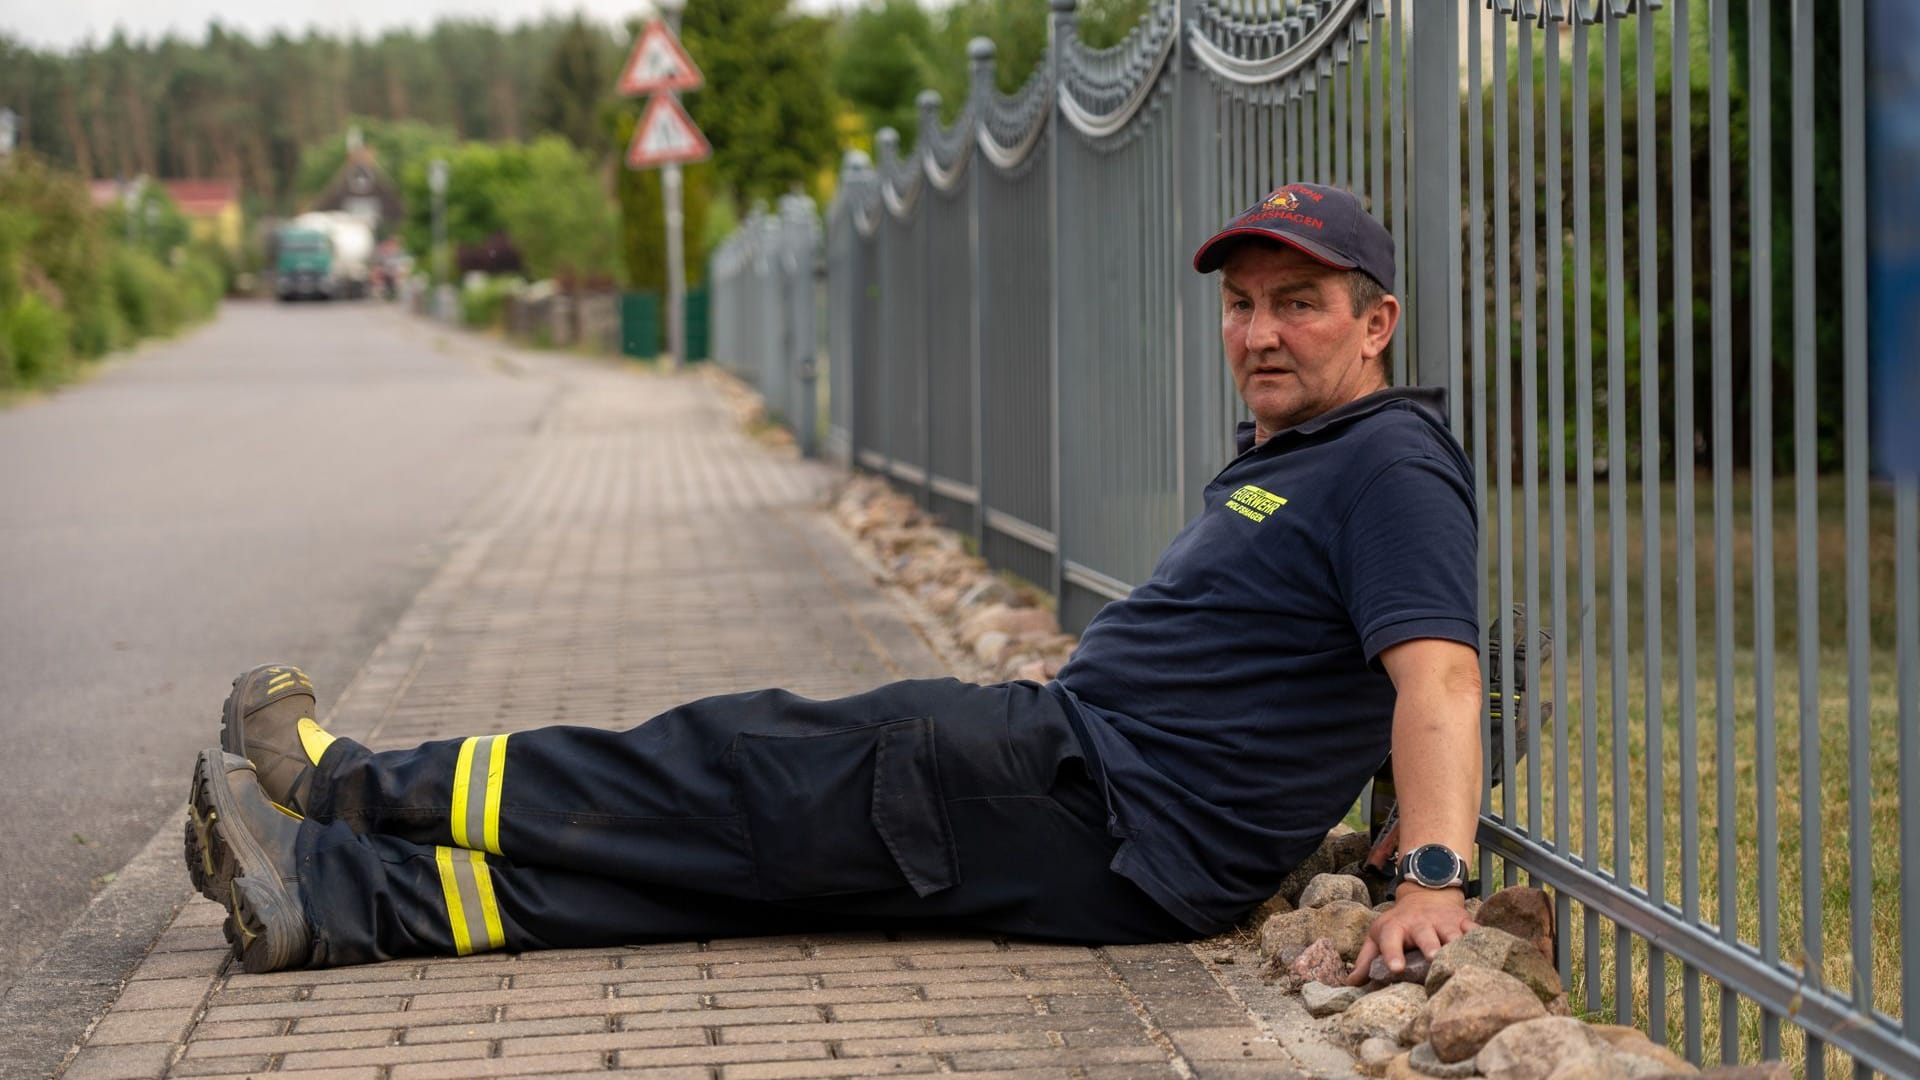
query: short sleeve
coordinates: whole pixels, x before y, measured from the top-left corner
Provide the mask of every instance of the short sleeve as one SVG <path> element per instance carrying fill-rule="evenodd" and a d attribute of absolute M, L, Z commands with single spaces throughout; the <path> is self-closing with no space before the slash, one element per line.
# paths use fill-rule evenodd
<path fill-rule="evenodd" d="M 1395 644 L 1419 638 L 1443 638 L 1478 647 L 1477 576 L 1477 528 L 1471 484 L 1458 467 L 1443 459 L 1425 455 L 1403 458 L 1382 469 L 1361 491 L 1339 531 L 1333 536 L 1330 554 L 1337 587 L 1359 636 L 1368 664 L 1378 670 L 1380 654 Z"/>

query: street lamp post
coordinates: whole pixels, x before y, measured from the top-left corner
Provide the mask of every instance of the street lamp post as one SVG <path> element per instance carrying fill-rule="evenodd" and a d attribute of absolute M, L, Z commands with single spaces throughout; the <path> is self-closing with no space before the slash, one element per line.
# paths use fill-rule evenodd
<path fill-rule="evenodd" d="M 670 366 L 679 367 L 686 359 L 685 325 L 686 287 L 684 257 L 681 165 L 677 161 L 662 165 L 661 175 L 667 250 L 667 323 Z M 655 0 L 663 18 L 677 38 L 685 0 Z"/>

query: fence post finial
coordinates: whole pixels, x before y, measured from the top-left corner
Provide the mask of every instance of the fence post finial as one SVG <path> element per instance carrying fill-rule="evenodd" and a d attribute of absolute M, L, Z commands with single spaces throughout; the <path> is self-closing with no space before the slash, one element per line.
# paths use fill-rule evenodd
<path fill-rule="evenodd" d="M 1051 31 L 1050 41 L 1057 56 L 1061 55 L 1066 41 L 1073 37 L 1077 19 L 1078 0 L 1049 0 Z"/>
<path fill-rule="evenodd" d="M 943 98 L 938 91 L 929 88 L 921 90 L 916 98 L 919 120 L 919 131 L 915 142 L 916 151 L 920 152 L 931 147 L 939 129 L 939 113 Z"/>
<path fill-rule="evenodd" d="M 984 37 L 975 37 L 969 42 L 968 53 L 970 64 L 970 85 L 969 94 L 977 124 L 984 123 L 986 95 L 995 88 L 997 60 L 997 49 L 991 39 Z"/>
<path fill-rule="evenodd" d="M 876 133 L 875 144 L 879 169 L 883 177 L 891 173 L 899 160 L 900 137 L 898 131 L 891 127 L 883 127 Z"/>

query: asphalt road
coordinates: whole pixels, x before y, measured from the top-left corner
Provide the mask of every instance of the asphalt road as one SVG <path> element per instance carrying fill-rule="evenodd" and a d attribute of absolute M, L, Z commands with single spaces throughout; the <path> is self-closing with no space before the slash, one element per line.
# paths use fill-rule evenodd
<path fill-rule="evenodd" d="M 283 659 L 300 664 L 316 679 L 323 711 L 440 562 L 448 531 L 526 441 L 555 384 L 448 340 L 429 325 L 375 304 L 331 306 L 230 303 L 217 322 L 110 364 L 92 381 L 0 413 L 0 994 L 39 956 L 155 830 L 181 813 L 194 754 L 217 740 L 219 707 L 235 674 L 256 663 Z"/>

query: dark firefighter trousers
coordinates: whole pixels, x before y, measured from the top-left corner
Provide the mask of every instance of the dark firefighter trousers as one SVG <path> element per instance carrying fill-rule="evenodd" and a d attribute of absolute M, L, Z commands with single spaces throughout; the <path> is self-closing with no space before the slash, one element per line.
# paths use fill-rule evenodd
<path fill-rule="evenodd" d="M 299 888 L 314 935 L 313 965 L 360 963 L 400 956 L 611 945 L 644 941 L 840 929 L 960 928 L 1061 940 L 1114 943 L 1189 939 L 1194 933 L 1108 866 L 1119 843 L 1108 834 L 1106 798 L 1085 767 L 1079 742 L 1058 699 L 1032 682 L 979 686 L 949 679 L 900 682 L 848 698 L 816 702 L 778 689 L 708 698 L 670 710 L 627 732 L 567 726 L 428 743 L 409 750 L 376 753 L 344 738 L 322 754 L 298 842 Z"/>

